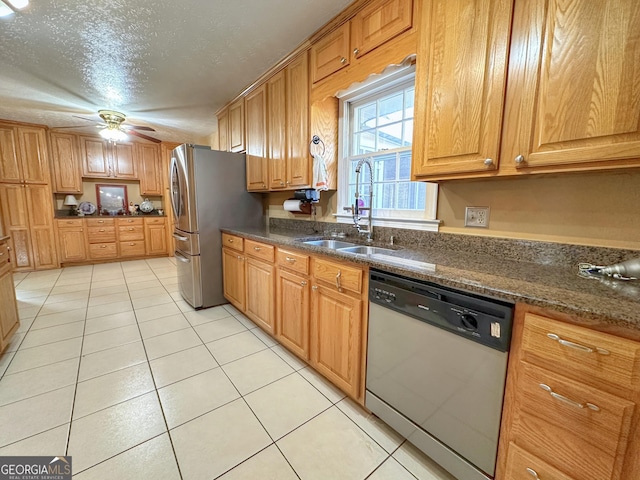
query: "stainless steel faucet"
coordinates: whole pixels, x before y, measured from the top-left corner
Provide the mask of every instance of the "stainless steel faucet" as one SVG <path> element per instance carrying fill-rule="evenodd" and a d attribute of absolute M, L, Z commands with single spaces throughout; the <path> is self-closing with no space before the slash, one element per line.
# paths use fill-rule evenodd
<path fill-rule="evenodd" d="M 363 158 L 364 159 L 359 160 L 355 169 L 356 175 L 355 198 L 355 203 L 352 207 L 352 213 L 355 227 L 356 227 L 359 233 L 367 233 L 367 242 L 369 243 L 373 241 L 373 226 L 372 222 L 373 200 L 373 167 L 372 160 Z M 363 165 L 367 165 L 369 167 L 370 175 L 370 200 L 368 209 L 363 207 L 359 207 L 359 199 L 361 196 L 359 192 L 359 182 L 361 170 Z M 369 224 L 367 230 L 364 230 L 360 223 L 360 212 L 363 210 L 368 210 L 368 220 Z"/>

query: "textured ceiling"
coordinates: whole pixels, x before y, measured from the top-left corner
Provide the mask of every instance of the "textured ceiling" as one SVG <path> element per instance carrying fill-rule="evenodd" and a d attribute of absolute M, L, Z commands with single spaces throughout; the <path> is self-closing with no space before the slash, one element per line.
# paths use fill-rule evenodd
<path fill-rule="evenodd" d="M 32 0 L 28 8 L 10 17 L 0 18 L 0 118 L 59 127 L 84 124 L 71 115 L 87 116 L 99 120 L 98 109 L 113 109 L 127 114 L 127 123 L 151 126 L 158 131 L 151 135 L 166 141 L 204 143 L 212 132 L 214 112 L 349 4 L 349 0 L 85 0 Z M 87 121 L 85 132 L 95 131 Z"/>

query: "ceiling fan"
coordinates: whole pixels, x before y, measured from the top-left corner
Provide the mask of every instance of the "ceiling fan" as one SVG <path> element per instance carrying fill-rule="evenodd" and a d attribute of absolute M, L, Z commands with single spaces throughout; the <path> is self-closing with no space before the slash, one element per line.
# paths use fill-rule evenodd
<path fill-rule="evenodd" d="M 114 143 L 118 141 L 122 141 L 126 140 L 129 134 L 148 140 L 155 143 L 161 143 L 161 140 L 149 136 L 139 132 L 138 130 L 155 132 L 155 129 L 145 126 L 123 124 L 127 117 L 122 113 L 110 110 L 99 110 L 98 114 L 104 123 L 97 124 L 96 127 L 101 129 L 99 133 L 102 137 Z M 74 115 L 75 118 L 95 122 L 95 120 L 88 118 Z M 73 128 L 77 128 L 81 126 L 72 126 L 68 127 L 59 127 L 55 129 Z"/>

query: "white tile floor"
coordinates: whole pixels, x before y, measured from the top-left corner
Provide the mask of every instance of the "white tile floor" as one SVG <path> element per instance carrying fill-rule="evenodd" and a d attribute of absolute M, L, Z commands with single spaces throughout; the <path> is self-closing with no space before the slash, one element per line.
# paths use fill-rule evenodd
<path fill-rule="evenodd" d="M 126 479 L 303 479 L 401 480 L 406 479 L 449 480 L 453 479 L 380 421 L 365 412 L 229 305 L 195 312 L 179 295 L 174 260 L 166 258 L 78 267 L 14 275 L 22 325 L 0 360 L 0 455 L 72 455 L 75 477 L 82 480 L 111 478 Z"/>

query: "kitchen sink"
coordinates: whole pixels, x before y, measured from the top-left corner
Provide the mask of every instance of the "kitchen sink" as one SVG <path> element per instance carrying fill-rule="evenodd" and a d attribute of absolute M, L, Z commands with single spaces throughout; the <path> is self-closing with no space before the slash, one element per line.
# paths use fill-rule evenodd
<path fill-rule="evenodd" d="M 339 250 L 340 252 L 356 254 L 370 255 L 379 254 L 393 254 L 394 250 L 387 249 L 378 247 L 364 246 L 351 246 L 353 247 L 340 248 Z"/>
<path fill-rule="evenodd" d="M 311 241 L 307 241 L 301 242 L 308 245 L 318 246 L 327 248 L 332 249 L 341 249 L 349 247 L 355 247 L 357 244 L 342 241 L 332 240 L 315 240 Z"/>

